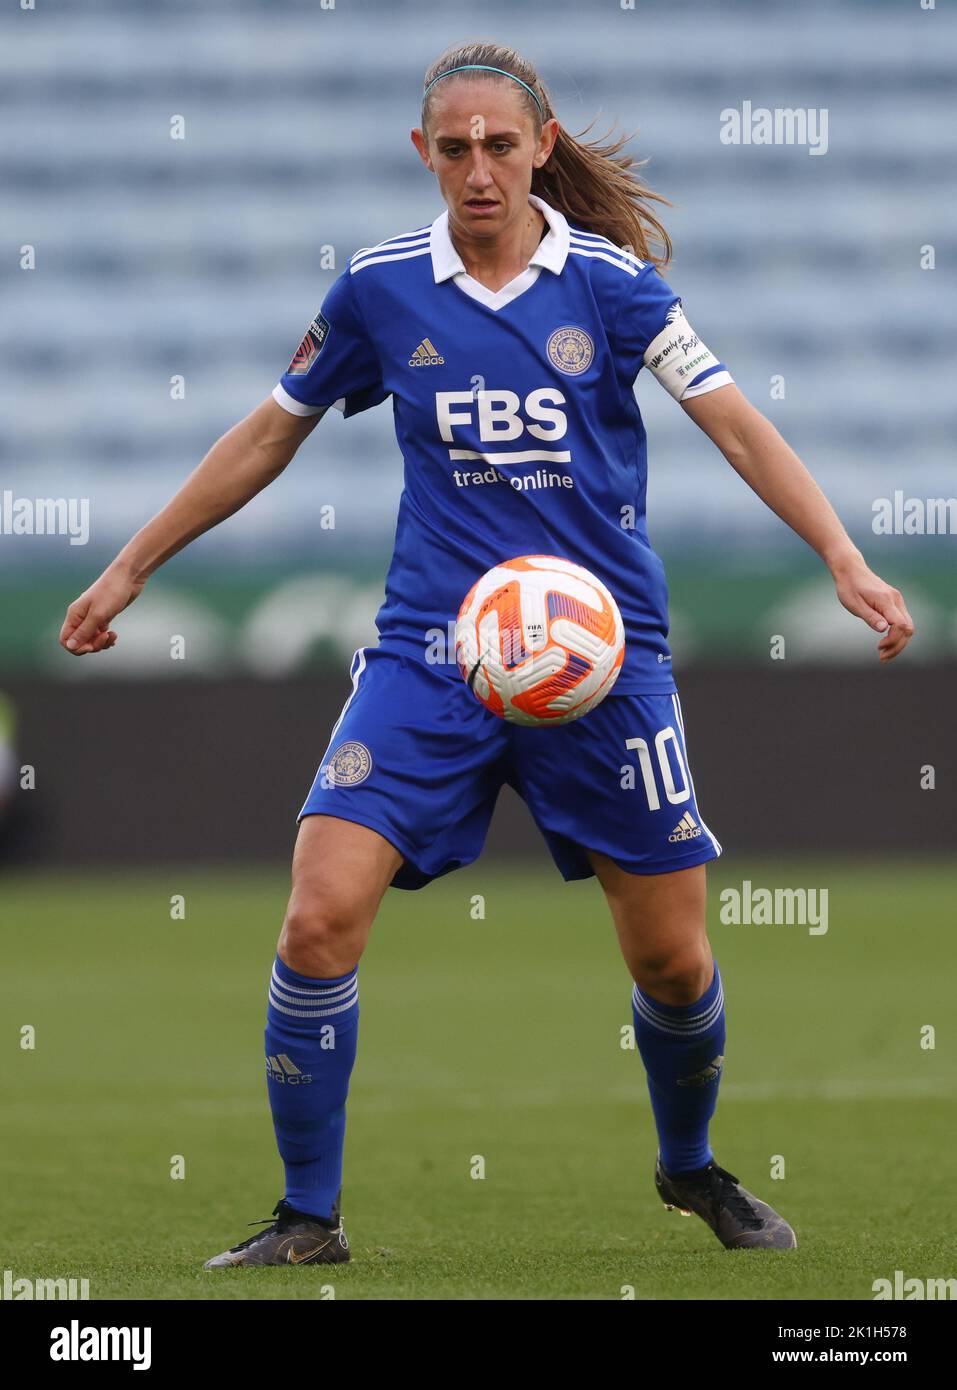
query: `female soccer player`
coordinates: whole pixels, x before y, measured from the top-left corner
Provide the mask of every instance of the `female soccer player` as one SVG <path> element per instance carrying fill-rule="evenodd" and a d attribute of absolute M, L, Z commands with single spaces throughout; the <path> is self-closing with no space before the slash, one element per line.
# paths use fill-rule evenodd
<path fill-rule="evenodd" d="M 722 1071 L 725 1031 L 722 983 L 705 934 L 705 864 L 721 852 L 696 803 L 667 642 L 666 583 L 645 528 L 646 448 L 632 383 L 645 365 L 762 499 L 817 552 L 833 576 L 840 603 L 880 633 L 879 659 L 895 658 L 914 632 L 902 595 L 872 573 L 802 463 L 693 331 L 661 270 L 671 245 L 650 207 L 655 196 L 633 177 L 619 147 L 577 142 L 562 129 L 532 64 L 504 46 L 474 43 L 444 53 L 426 75 L 416 151 L 435 176 L 446 208 L 433 222 L 358 251 L 332 286 L 273 395 L 220 439 L 178 493 L 69 609 L 59 640 L 75 655 L 104 651 L 117 640 L 110 624 L 163 562 L 277 478 L 330 405 L 351 416 L 393 396 L 397 437 L 406 462 L 394 553 L 377 622 L 380 642 L 353 655 L 352 686 L 299 819 L 291 894 L 271 975 L 265 1042 L 268 1093 L 287 1186 L 266 1229 L 208 1261 L 206 1267 L 345 1262 L 350 1256 L 340 1213 L 345 1104 L 358 1036 L 357 966 L 386 887 L 413 889 L 477 859 L 500 786 L 506 781 L 524 797 L 565 880 L 598 876 L 633 980 L 633 1016 L 659 1140 L 654 1183 L 666 1206 L 698 1213 L 726 1247 L 794 1247 L 790 1224 L 716 1163 L 707 1138 Z M 449 650 L 436 659 L 435 631 L 445 634 L 474 580 L 503 559 L 534 553 L 560 555 L 593 571 L 615 595 L 625 620 L 626 654 L 619 680 L 604 702 L 578 721 L 547 729 L 506 724 L 472 698 Z M 635 765 L 635 787 L 622 786 L 622 764 Z"/>

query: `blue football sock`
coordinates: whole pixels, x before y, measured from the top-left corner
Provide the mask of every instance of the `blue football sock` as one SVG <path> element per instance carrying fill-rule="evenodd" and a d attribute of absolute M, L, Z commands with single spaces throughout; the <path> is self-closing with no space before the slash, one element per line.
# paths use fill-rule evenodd
<path fill-rule="evenodd" d="M 637 1045 L 646 1069 L 651 1102 L 657 1130 L 662 1165 L 669 1174 L 677 1175 L 705 1167 L 714 1158 L 708 1141 L 708 1125 L 716 1107 L 725 1043 L 725 1017 L 723 991 L 716 961 L 712 982 L 698 1001 L 686 1006 L 672 1006 L 649 997 L 634 984 L 632 1003 Z"/>
<path fill-rule="evenodd" d="M 310 978 L 291 969 L 277 955 L 270 982 L 265 1037 L 267 1088 L 279 1151 L 286 1167 L 285 1201 L 296 1209 L 328 1220 L 341 1185 L 347 1089 L 356 1054 L 359 1009 L 358 1002 L 357 967 L 344 976 L 328 979 Z"/>

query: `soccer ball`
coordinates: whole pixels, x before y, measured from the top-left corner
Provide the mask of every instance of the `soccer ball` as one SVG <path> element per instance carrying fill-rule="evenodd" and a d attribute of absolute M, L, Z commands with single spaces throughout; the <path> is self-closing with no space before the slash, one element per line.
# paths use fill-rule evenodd
<path fill-rule="evenodd" d="M 618 605 L 607 587 L 587 569 L 564 558 L 545 555 L 528 555 L 510 559 L 488 570 L 472 587 L 460 607 L 456 625 L 456 662 L 470 690 L 492 712 L 510 722 L 528 726 L 562 725 L 586 714 L 604 699 L 617 679 L 624 657 L 624 628 Z"/>

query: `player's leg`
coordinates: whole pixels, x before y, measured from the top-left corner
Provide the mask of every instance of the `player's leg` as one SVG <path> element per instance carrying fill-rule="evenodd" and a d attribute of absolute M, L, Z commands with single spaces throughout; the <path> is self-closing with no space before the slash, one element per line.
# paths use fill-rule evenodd
<path fill-rule="evenodd" d="M 645 1065 L 664 1163 L 673 1172 L 695 1171 L 709 1161 L 708 1124 L 715 1107 L 724 1043 L 724 1012 L 720 978 L 708 944 L 705 920 L 705 863 L 719 855 L 720 847 L 701 819 L 690 774 L 679 707 L 671 694 L 611 696 L 582 719 L 551 729 L 517 730 L 514 740 L 523 793 L 565 878 L 597 876 L 604 891 L 634 985 L 632 1002 L 637 1047 Z"/>
<path fill-rule="evenodd" d="M 349 1257 L 338 1209 L 348 1083 L 355 1057 L 358 1026 L 358 963 L 386 887 L 414 889 L 478 857 L 504 774 L 506 753 L 503 724 L 474 700 L 461 681 L 422 662 L 376 648 L 358 650 L 352 664 L 353 689 L 341 713 L 300 816 L 301 826 L 294 857 L 292 890 L 271 976 L 266 1030 L 267 1082 L 277 1139 L 286 1170 L 286 1195 L 276 1209 L 280 1218 L 269 1230 L 216 1258 L 209 1266 L 340 1261 Z"/>
<path fill-rule="evenodd" d="M 632 1003 L 637 1046 L 644 1062 L 659 1141 L 655 1175 L 656 1190 L 667 1208 L 699 1213 L 727 1248 L 794 1248 L 797 1240 L 788 1222 L 764 1202 L 740 1186 L 738 1178 L 717 1164 L 708 1142 L 708 1127 L 716 1106 L 725 1044 L 724 1002 L 719 971 L 707 941 L 705 921 L 705 864 L 670 873 L 650 875 L 630 873 L 601 851 L 585 851 L 606 895 L 624 958 L 634 981 Z"/>
<path fill-rule="evenodd" d="M 471 698 L 461 681 L 423 662 L 377 650 L 357 654 L 353 664 L 354 685 L 301 813 L 301 828 L 294 858 L 292 891 L 272 974 L 266 1038 L 268 1084 L 279 1147 L 286 1166 L 286 1200 L 299 1211 L 330 1219 L 340 1183 L 346 1094 L 355 1054 L 358 1023 L 358 962 L 386 887 L 420 888 L 432 878 L 478 856 L 501 779 L 496 767 L 503 757 L 500 722 Z M 306 1085 L 288 1071 L 289 1063 L 313 1079 Z"/>
<path fill-rule="evenodd" d="M 722 851 L 700 814 L 690 770 L 681 709 L 676 693 L 611 696 L 582 719 L 551 730 L 515 730 L 515 785 L 531 810 L 565 879 L 599 876 L 633 981 L 632 1004 L 637 1046 L 645 1066 L 660 1146 L 655 1185 L 666 1204 L 701 1214 L 726 1246 L 794 1246 L 794 1235 L 787 1223 L 714 1162 L 707 1131 L 717 1103 L 725 1043 L 724 999 L 719 969 L 710 952 L 705 929 L 705 865 Z"/>
<path fill-rule="evenodd" d="M 292 887 L 269 984 L 265 1039 L 267 1086 L 278 1147 L 285 1166 L 285 1202 L 298 1211 L 335 1223 L 333 1211 L 341 1185 L 347 1092 L 356 1055 L 359 1013 L 358 965 L 382 898 L 404 857 L 382 834 L 364 825 L 327 815 L 308 815 L 301 822 L 293 859 Z"/>
<path fill-rule="evenodd" d="M 625 962 L 633 979 L 632 1006 L 636 1044 L 646 1071 L 662 1162 L 669 1173 L 680 1174 L 704 1168 L 713 1158 L 707 1131 L 717 1103 L 725 1040 L 725 1017 L 720 975 L 708 942 L 705 921 L 706 871 L 704 864 L 669 873 L 637 874 L 626 871 L 604 852 L 585 852 L 605 893 Z"/>
<path fill-rule="evenodd" d="M 667 1005 L 685 1006 L 700 997 L 712 978 L 713 959 L 706 929 L 706 864 L 666 873 L 640 875 L 627 872 L 604 852 L 585 851 L 605 894 L 624 960 L 635 984 Z"/>
<path fill-rule="evenodd" d="M 404 857 L 382 834 L 362 824 L 319 813 L 302 819 L 293 856 L 292 887 L 269 983 L 265 1038 L 267 1089 L 277 1143 L 285 1168 L 285 1194 L 274 1209 L 275 1223 L 205 1263 L 207 1269 L 290 1263 L 341 1263 L 350 1257 L 339 1210 L 347 1092 L 356 1054 L 359 1009 L 357 968 L 381 900 Z"/>
<path fill-rule="evenodd" d="M 306 815 L 300 823 L 293 857 L 291 891 L 277 947 L 278 956 L 288 967 L 306 975 L 338 975 L 355 968 L 364 949 L 383 895 L 403 862 L 403 855 L 386 837 L 365 825 L 328 814 Z"/>

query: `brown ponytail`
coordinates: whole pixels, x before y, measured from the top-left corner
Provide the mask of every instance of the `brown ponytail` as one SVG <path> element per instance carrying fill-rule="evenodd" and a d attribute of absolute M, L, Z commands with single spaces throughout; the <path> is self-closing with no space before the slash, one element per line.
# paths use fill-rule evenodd
<path fill-rule="evenodd" d="M 617 153 L 631 136 L 586 143 L 560 128 L 548 163 L 533 172 L 531 192 L 562 212 L 572 224 L 601 235 L 662 269 L 672 258 L 672 243 L 665 228 L 651 210 L 652 202 L 672 206 L 668 199 L 646 187 L 632 171 L 648 163 Z M 491 43 L 472 43 L 447 49 L 430 67 L 425 76 L 425 86 L 451 68 L 466 64 L 482 64 L 503 69 L 535 91 L 544 111 L 544 118 L 532 96 L 516 83 L 511 84 L 522 99 L 538 134 L 544 121 L 556 115 L 546 89 L 531 63 L 509 47 Z M 435 88 L 423 100 L 421 124 L 425 131 Z M 461 76 L 497 82 L 507 81 L 494 73 L 470 72 Z M 656 255 L 653 246 L 662 248 Z M 581 134 L 587 134 L 594 122 Z"/>

